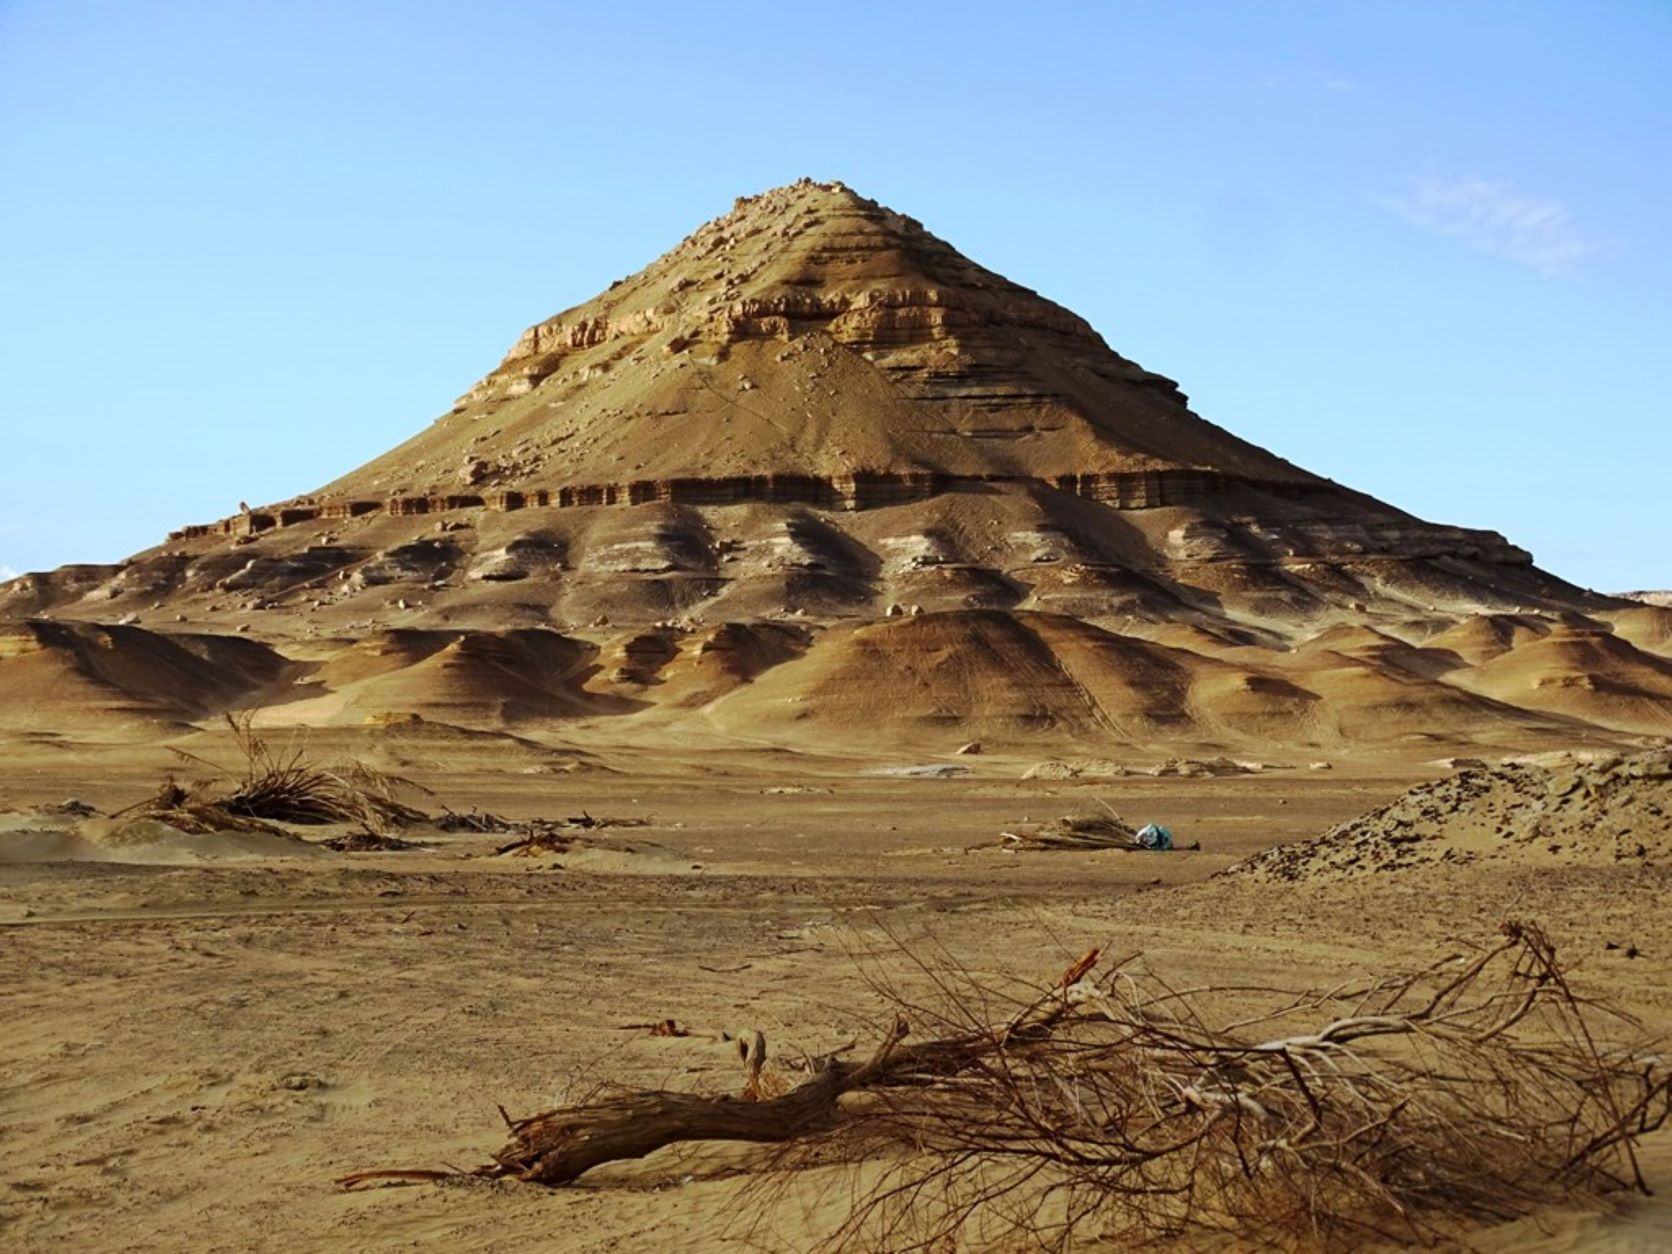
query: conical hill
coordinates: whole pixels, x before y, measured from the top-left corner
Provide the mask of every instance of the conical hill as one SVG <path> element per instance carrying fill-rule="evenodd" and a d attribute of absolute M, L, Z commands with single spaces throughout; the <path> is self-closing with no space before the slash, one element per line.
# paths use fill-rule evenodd
<path fill-rule="evenodd" d="M 1624 640 L 1609 652 L 1607 719 L 1564 698 L 1549 669 L 1601 652 L 1546 652 L 1522 673 L 1491 649 L 1427 650 L 1418 675 L 1384 649 L 1294 648 L 1342 626 L 1370 628 L 1397 646 L 1472 640 L 1471 619 L 1527 624 L 1502 643 L 1512 653 L 1557 627 L 1608 632 L 1621 604 L 1562 583 L 1497 534 L 1427 523 L 1299 468 L 1196 415 L 1174 382 L 1119 355 L 1079 316 L 967 259 L 914 221 L 838 185 L 803 181 L 739 202 L 641 271 L 523 333 L 498 366 L 412 439 L 315 491 L 181 531 L 124 563 L 33 574 L 0 587 L 0 620 L 81 620 L 170 635 L 247 634 L 277 653 L 272 683 L 217 682 L 217 698 L 170 709 L 223 708 L 226 692 L 247 691 L 269 721 L 421 714 L 470 725 L 624 719 L 735 736 L 751 721 L 771 735 L 897 732 L 902 737 L 1080 737 L 1231 745 L 1255 735 L 1320 746 L 1351 737 L 1409 741 L 1627 735 L 1664 690 L 1663 666 Z M 332 659 L 382 632 L 443 633 L 449 651 L 414 659 L 406 674 L 338 683 Z M 914 688 L 909 702 L 857 700 L 850 688 L 863 671 Z M 51 633 L 27 635 L 34 693 Z M 0 701 L 21 656 L 0 649 Z M 1140 669 L 1168 682 L 1135 705 Z M 1486 662 L 1527 682 L 1470 678 Z M 85 673 L 87 652 L 65 649 L 64 673 Z M 946 614 L 933 628 L 893 622 Z M 1353 706 L 1374 692 L 1375 718 Z"/>

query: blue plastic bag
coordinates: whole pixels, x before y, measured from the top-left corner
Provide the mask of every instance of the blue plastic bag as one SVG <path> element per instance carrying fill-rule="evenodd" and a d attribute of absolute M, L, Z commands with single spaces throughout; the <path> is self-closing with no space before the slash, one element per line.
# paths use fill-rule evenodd
<path fill-rule="evenodd" d="M 1141 847 L 1150 850 L 1165 851 L 1173 849 L 1173 837 L 1169 828 L 1149 822 L 1136 833 L 1136 840 Z"/>

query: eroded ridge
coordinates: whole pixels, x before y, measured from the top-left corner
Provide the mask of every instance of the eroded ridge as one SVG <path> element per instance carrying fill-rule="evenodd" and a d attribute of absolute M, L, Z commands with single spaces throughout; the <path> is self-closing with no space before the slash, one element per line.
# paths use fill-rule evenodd
<path fill-rule="evenodd" d="M 170 541 L 209 535 L 251 535 L 312 520 L 350 518 L 372 515 L 411 516 L 462 510 L 510 511 L 531 508 L 564 508 L 662 503 L 714 506 L 755 502 L 806 504 L 833 510 L 859 510 L 925 499 L 944 493 L 986 485 L 1050 488 L 1121 509 L 1143 509 L 1194 503 L 1225 490 L 1235 481 L 1214 471 L 1156 470 L 1143 472 L 1064 475 L 1049 481 L 998 475 L 954 476 L 930 472 L 868 473 L 828 477 L 769 474 L 708 479 L 694 477 L 571 486 L 557 489 L 499 490 L 477 493 L 449 493 L 356 500 L 308 501 L 247 511 L 214 523 L 190 525 L 169 533 Z"/>

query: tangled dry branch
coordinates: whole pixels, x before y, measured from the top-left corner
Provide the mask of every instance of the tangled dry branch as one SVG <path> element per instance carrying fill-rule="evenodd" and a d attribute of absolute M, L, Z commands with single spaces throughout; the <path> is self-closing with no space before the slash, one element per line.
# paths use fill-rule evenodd
<path fill-rule="evenodd" d="M 777 1142 L 773 1179 L 781 1186 L 811 1166 L 844 1160 L 866 1181 L 830 1242 L 898 1250 L 1027 1246 L 1061 1249 L 1094 1237 L 1126 1244 L 1214 1231 L 1261 1243 L 1347 1248 L 1369 1236 L 1421 1239 L 1459 1224 L 1516 1216 L 1563 1199 L 1643 1186 L 1635 1139 L 1665 1122 L 1672 1103 L 1668 1074 L 1629 1019 L 1574 992 L 1546 935 L 1534 924 L 1506 924 L 1496 943 L 1405 974 L 1309 996 L 1278 999 L 1232 1020 L 1227 989 L 1174 990 L 1130 961 L 1105 964 L 1093 950 L 1049 988 L 1018 995 L 941 957 L 914 961 L 935 995 L 917 998 L 878 982 L 894 1021 L 865 1062 L 826 1057 L 800 1086 L 760 1100 L 657 1091 L 624 1093 L 510 1122 L 512 1140 L 475 1174 L 561 1186 L 596 1166 L 688 1140 Z M 450 1172 L 367 1172 L 342 1179 L 345 1187 L 380 1179 L 438 1179 Z"/>
<path fill-rule="evenodd" d="M 421 791 L 416 784 L 355 762 L 332 770 L 311 763 L 304 743 L 293 741 L 278 748 L 254 731 L 249 721 L 228 716 L 226 720 L 243 763 L 230 771 L 177 748 L 174 753 L 187 761 L 211 768 L 217 774 L 184 787 L 171 778 L 164 781 L 155 796 L 118 814 L 160 819 L 181 830 L 192 832 L 267 828 L 276 822 L 302 825 L 359 824 L 365 832 L 385 836 L 390 829 L 425 822 L 429 816 L 399 798 L 403 790 Z"/>

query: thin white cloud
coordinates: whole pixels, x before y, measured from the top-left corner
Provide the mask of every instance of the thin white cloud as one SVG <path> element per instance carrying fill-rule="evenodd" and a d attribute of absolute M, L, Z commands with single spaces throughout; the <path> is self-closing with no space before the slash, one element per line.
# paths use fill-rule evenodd
<path fill-rule="evenodd" d="M 0 583 L 3 583 L 18 576 L 20 572 L 0 562 Z"/>
<path fill-rule="evenodd" d="M 1519 194 L 1509 183 L 1471 175 L 1453 179 L 1427 178 L 1417 180 L 1407 195 L 1375 197 L 1375 203 L 1416 227 L 1460 240 L 1482 252 L 1498 255 L 1548 274 L 1565 274 L 1600 247 L 1579 229 L 1567 208 L 1557 200 Z"/>
<path fill-rule="evenodd" d="M 1335 93 L 1354 92 L 1359 90 L 1361 85 L 1359 81 L 1328 69 L 1314 69 L 1305 71 L 1266 75 L 1250 80 L 1250 86 L 1262 91 L 1292 93 L 1299 89 L 1315 89 Z"/>
<path fill-rule="evenodd" d="M 1358 85 L 1356 81 L 1344 75 L 1328 70 L 1311 70 L 1304 76 L 1307 82 L 1333 92 L 1344 92 L 1356 90 Z"/>

